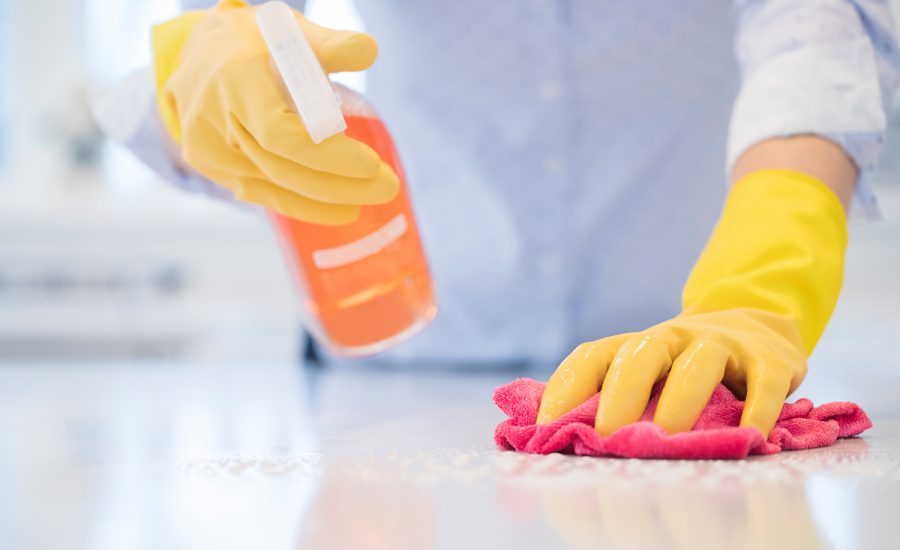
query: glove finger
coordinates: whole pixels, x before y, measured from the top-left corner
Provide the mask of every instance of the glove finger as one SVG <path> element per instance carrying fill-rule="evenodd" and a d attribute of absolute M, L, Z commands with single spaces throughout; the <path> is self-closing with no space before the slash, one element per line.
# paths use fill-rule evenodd
<path fill-rule="evenodd" d="M 595 428 L 600 435 L 605 436 L 609 435 L 622 426 L 635 422 L 640 419 L 648 403 L 653 384 L 662 378 L 671 366 L 671 358 L 667 344 L 660 338 L 646 334 L 639 334 L 626 341 L 613 359 L 602 385 L 601 396 L 596 416 Z"/>
<path fill-rule="evenodd" d="M 730 355 L 727 349 L 714 342 L 700 340 L 691 344 L 676 359 L 671 368 L 654 415 L 654 422 L 671 434 L 690 430 L 694 426 L 716 387 L 722 379 Z"/>
<path fill-rule="evenodd" d="M 287 217 L 306 222 L 327 225 L 343 225 L 354 221 L 358 218 L 360 211 L 360 206 L 328 204 L 309 199 L 263 180 L 247 178 L 237 181 L 233 188 L 235 198 L 244 201 L 258 204 Z"/>
<path fill-rule="evenodd" d="M 539 424 L 549 423 L 573 409 L 591 397 L 599 390 L 610 363 L 621 345 L 629 335 L 621 335 L 600 340 L 584 343 L 575 348 L 561 363 L 548 381 L 543 393 L 536 421 Z"/>
<path fill-rule="evenodd" d="M 264 149 L 247 130 L 237 123 L 232 132 L 242 151 L 265 175 L 265 179 L 293 192 L 317 201 L 335 204 L 362 205 L 367 204 L 381 204 L 392 201 L 399 189 L 399 178 L 385 162 L 379 162 L 379 172 L 372 178 L 348 178 L 325 172 L 313 170 Z"/>
<path fill-rule="evenodd" d="M 288 94 L 274 75 L 274 70 L 268 60 L 259 59 L 247 63 L 243 70 L 247 85 L 233 87 L 228 90 L 230 109 L 232 113 L 228 128 L 233 132 L 238 125 L 248 132 L 263 149 L 314 170 L 355 178 L 370 178 L 376 176 L 380 168 L 381 159 L 372 148 L 343 134 L 334 135 L 318 144 L 313 142 L 299 115 L 292 110 Z"/>
<path fill-rule="evenodd" d="M 381 159 L 371 147 L 342 133 L 331 136 L 318 144 L 314 144 L 305 129 L 299 116 L 287 110 L 264 117 L 267 121 L 251 121 L 243 125 L 265 150 L 311 169 L 351 178 L 370 178 L 376 176 L 380 168 Z"/>
<path fill-rule="evenodd" d="M 308 20 L 300 14 L 295 12 L 296 17 L 313 50 L 324 70 L 329 73 L 351 71 L 361 71 L 369 68 L 374 62 L 378 52 L 377 43 L 373 37 L 366 33 L 336 30 L 322 27 Z"/>
<path fill-rule="evenodd" d="M 197 119 L 186 131 L 181 149 L 182 159 L 194 170 L 208 179 L 231 190 L 235 179 L 247 177 L 259 179 L 265 179 L 265 177 L 249 158 L 236 147 L 231 146 L 223 140 L 220 130 L 215 129 L 206 119 Z"/>
<path fill-rule="evenodd" d="M 265 175 L 245 154 L 218 139 L 199 139 L 193 138 L 185 141 L 182 151 L 185 161 L 196 171 L 211 181 L 231 191 L 237 199 L 258 204 L 289 217 L 313 223 L 334 225 L 350 223 L 359 216 L 359 207 L 354 205 L 328 204 L 308 198 L 268 182 Z"/>
<path fill-rule="evenodd" d="M 754 427 L 761 431 L 766 438 L 777 420 L 789 391 L 791 384 L 790 370 L 788 366 L 776 364 L 777 359 L 773 357 L 768 357 L 765 366 L 760 363 L 749 366 L 747 376 L 747 394 L 740 422 L 740 427 Z"/>

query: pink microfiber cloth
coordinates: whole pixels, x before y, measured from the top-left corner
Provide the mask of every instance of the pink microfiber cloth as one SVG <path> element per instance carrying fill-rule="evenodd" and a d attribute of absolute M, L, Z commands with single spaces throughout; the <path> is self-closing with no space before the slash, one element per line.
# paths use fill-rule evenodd
<path fill-rule="evenodd" d="M 558 452 L 581 455 L 638 458 L 697 459 L 738 459 L 757 454 L 771 454 L 786 450 L 809 449 L 831 445 L 839 438 L 855 436 L 872 427 L 872 422 L 861 408 L 854 403 L 837 402 L 815 407 L 809 399 L 802 398 L 794 403 L 786 403 L 767 440 L 755 429 L 738 427 L 744 403 L 721 384 L 715 390 L 692 431 L 670 435 L 653 423 L 652 419 L 664 382 L 659 382 L 654 386 L 648 406 L 640 421 L 623 427 L 606 438 L 598 435 L 593 426 L 600 393 L 550 424 L 536 426 L 535 421 L 544 387 L 543 383 L 524 378 L 496 388 L 493 400 L 510 418 L 497 425 L 494 438 L 499 448 L 539 454 Z"/>

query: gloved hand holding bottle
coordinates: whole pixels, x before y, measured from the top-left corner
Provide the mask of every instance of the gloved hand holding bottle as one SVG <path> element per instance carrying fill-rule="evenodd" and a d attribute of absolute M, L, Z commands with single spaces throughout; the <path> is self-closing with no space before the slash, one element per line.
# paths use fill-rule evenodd
<path fill-rule="evenodd" d="M 802 168 L 806 173 L 790 169 L 761 169 L 742 176 L 734 184 L 716 229 L 683 289 L 683 310 L 678 316 L 639 333 L 620 335 L 582 344 L 565 359 L 547 383 L 536 422 L 549 423 L 602 389 L 594 428 L 603 436 L 640 419 L 647 405 L 652 386 L 668 375 L 653 421 L 670 433 L 691 430 L 717 384 L 723 383 L 746 401 L 740 425 L 758 428 L 766 436 L 776 422 L 785 398 L 799 386 L 807 371 L 806 360 L 824 330 L 836 302 L 841 285 L 847 236 L 845 212 L 837 193 L 817 177 L 819 162 L 807 167 L 813 157 L 807 154 L 782 156 L 774 165 Z M 832 144 L 810 137 L 814 152 L 822 149 L 835 160 L 840 181 L 855 181 L 855 170 L 849 160 Z M 835 173 L 826 170 L 821 177 Z"/>
<path fill-rule="evenodd" d="M 294 219 L 323 224 L 345 224 L 357 219 L 361 205 L 388 203 L 398 194 L 399 178 L 371 147 L 340 133 L 315 145 L 297 114 L 292 111 L 255 21 L 256 8 L 240 0 L 222 0 L 213 9 L 187 13 L 153 29 L 153 47 L 159 109 L 171 137 L 180 144 L 183 160 L 200 174 L 231 191 L 237 199 L 255 203 Z M 293 12 L 326 72 L 359 71 L 370 67 L 377 55 L 377 44 L 371 36 L 363 33 L 328 30 L 306 20 L 301 14 Z"/>

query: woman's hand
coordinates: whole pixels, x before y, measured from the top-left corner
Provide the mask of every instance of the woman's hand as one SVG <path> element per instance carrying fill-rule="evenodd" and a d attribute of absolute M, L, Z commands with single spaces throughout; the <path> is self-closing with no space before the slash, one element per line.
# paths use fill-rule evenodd
<path fill-rule="evenodd" d="M 256 203 L 287 216 L 316 223 L 340 224 L 355 220 L 361 205 L 386 203 L 394 198 L 400 186 L 396 174 L 369 146 L 339 133 L 315 145 L 297 115 L 290 107 L 254 18 L 256 8 L 238 0 L 228 0 L 205 12 L 191 12 L 154 29 L 154 64 L 157 76 L 160 112 L 173 138 L 180 143 L 183 160 L 197 172 L 231 191 L 237 199 Z M 329 30 L 310 23 L 299 13 L 294 14 L 324 69 L 329 72 L 365 70 L 374 62 L 378 46 L 368 34 Z"/>
<path fill-rule="evenodd" d="M 805 356 L 800 350 L 800 335 L 791 319 L 762 310 L 742 308 L 718 312 L 684 314 L 639 333 L 621 335 L 581 344 L 565 359 L 548 381 L 540 406 L 537 423 L 548 423 L 580 404 L 602 388 L 595 426 L 600 435 L 608 435 L 622 426 L 639 420 L 647 405 L 653 384 L 668 375 L 653 421 L 670 433 L 691 430 L 718 383 L 722 382 L 746 402 L 741 419 L 741 426 L 753 426 L 766 436 L 776 422 L 786 396 L 800 384 L 807 371 Z"/>

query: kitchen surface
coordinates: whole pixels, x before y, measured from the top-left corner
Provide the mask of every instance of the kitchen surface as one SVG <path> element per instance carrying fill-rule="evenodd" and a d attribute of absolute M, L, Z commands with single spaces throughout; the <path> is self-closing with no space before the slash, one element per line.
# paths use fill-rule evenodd
<path fill-rule="evenodd" d="M 875 417 L 875 427 L 861 438 L 844 440 L 829 448 L 735 461 L 667 461 L 524 455 L 492 449 L 492 428 L 503 416 L 489 403 L 492 387 L 522 373 L 444 373 L 350 370 L 325 372 L 282 366 L 106 365 L 102 367 L 3 368 L 0 373 L 0 547 L 14 549 L 221 549 L 632 548 L 774 548 L 852 548 L 895 548 L 899 542 L 895 507 L 900 498 L 900 423 L 897 416 Z"/>

